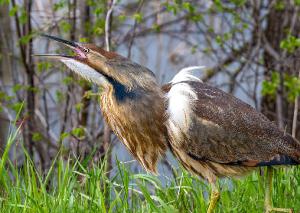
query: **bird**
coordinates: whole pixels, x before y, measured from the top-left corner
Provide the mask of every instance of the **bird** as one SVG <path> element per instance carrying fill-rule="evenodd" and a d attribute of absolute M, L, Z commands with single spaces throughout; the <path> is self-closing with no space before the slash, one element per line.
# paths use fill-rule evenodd
<path fill-rule="evenodd" d="M 36 54 L 36 56 L 52 58 L 60 61 L 81 77 L 95 84 L 101 88 L 100 99 L 101 110 L 106 122 L 132 155 L 142 166 L 147 171 L 157 175 L 157 164 L 161 158 L 165 157 L 166 151 L 170 150 L 186 170 L 205 179 L 211 186 L 211 193 L 207 213 L 213 213 L 220 197 L 219 188 L 217 182 L 218 178 L 227 177 L 241 177 L 263 166 L 267 166 L 267 176 L 265 188 L 265 198 L 264 207 L 266 212 L 277 211 L 292 212 L 292 209 L 276 208 L 272 206 L 271 192 L 272 184 L 273 166 L 282 165 L 300 165 L 300 143 L 289 134 L 279 129 L 275 123 L 249 105 L 234 96 L 219 89 L 202 82 L 194 72 L 205 68 L 199 66 L 187 67 L 178 72 L 170 82 L 162 86 L 157 83 L 155 76 L 151 70 L 115 52 L 107 51 L 97 45 L 70 41 L 52 35 L 40 34 L 44 37 L 61 43 L 74 50 L 74 55 L 54 54 Z"/>

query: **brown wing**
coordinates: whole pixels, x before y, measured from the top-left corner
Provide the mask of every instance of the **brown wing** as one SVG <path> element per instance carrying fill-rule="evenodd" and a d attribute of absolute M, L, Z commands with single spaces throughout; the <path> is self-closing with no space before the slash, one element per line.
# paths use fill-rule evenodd
<path fill-rule="evenodd" d="M 218 89 L 202 83 L 194 81 L 187 82 L 197 95 L 197 99 L 193 104 L 193 112 L 192 121 L 187 138 L 186 147 L 188 154 L 194 158 L 201 160 L 207 160 L 220 163 L 240 163 L 251 166 L 255 166 L 262 162 L 269 161 L 278 156 L 287 156 L 298 160 L 300 155 L 300 144 L 290 136 L 285 134 L 277 128 L 277 126 L 264 116 L 249 105 L 231 95 L 224 92 Z"/>

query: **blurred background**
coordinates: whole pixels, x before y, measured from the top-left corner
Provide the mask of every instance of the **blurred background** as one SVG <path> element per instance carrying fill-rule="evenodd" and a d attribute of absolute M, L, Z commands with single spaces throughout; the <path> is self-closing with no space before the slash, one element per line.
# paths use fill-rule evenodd
<path fill-rule="evenodd" d="M 110 49 L 151 69 L 155 74 L 160 84 L 168 82 L 182 67 L 204 65 L 206 69 L 199 73 L 204 82 L 217 87 L 236 96 L 265 114 L 282 129 L 299 138 L 298 97 L 300 90 L 300 70 L 299 63 L 300 31 L 299 0 L 200 0 L 196 1 L 166 0 L 117 0 L 113 2 L 109 0 L 0 0 L 0 157 L 4 149 L 9 133 L 15 128 L 20 127 L 21 133 L 8 154 L 10 158 L 18 167 L 22 167 L 25 149 L 41 171 L 47 171 L 58 152 L 65 159 L 88 160 L 90 165 L 106 160 L 109 170 L 113 167 L 116 159 L 123 161 L 134 171 L 142 170 L 114 135 L 110 135 L 104 123 L 97 96 L 98 88 L 74 75 L 63 64 L 32 57 L 34 53 L 67 52 L 63 47 L 38 36 L 40 32 L 76 41 L 94 43 L 105 48 L 105 34 L 109 33 Z M 167 174 L 173 171 L 169 160 L 164 160 L 160 166 L 160 173 Z M 104 31 L 107 12 L 114 2 L 108 31 Z M 12 125 L 16 119 L 16 126 Z"/>

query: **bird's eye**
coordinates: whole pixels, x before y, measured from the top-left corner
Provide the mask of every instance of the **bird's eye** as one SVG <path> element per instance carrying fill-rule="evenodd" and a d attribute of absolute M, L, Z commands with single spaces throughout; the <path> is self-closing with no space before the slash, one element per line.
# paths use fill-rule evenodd
<path fill-rule="evenodd" d="M 89 51 L 89 49 L 87 48 L 83 48 L 83 51 L 86 53 L 90 52 Z"/>

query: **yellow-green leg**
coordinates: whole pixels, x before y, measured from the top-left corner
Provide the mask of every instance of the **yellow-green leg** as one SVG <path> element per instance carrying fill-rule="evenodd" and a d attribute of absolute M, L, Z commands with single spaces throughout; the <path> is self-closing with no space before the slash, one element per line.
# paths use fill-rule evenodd
<path fill-rule="evenodd" d="M 220 197 L 220 193 L 217 185 L 216 182 L 212 182 L 214 183 L 211 183 L 211 188 L 212 188 L 210 197 L 210 201 L 209 206 L 207 210 L 207 213 L 213 213 L 216 206 L 217 202 L 218 201 Z"/>
<path fill-rule="evenodd" d="M 267 213 L 271 213 L 272 211 L 279 212 L 287 212 L 292 213 L 293 211 L 292 209 L 282 208 L 274 208 L 272 205 L 272 184 L 273 168 L 271 167 L 267 167 L 267 172 L 265 184 L 265 212 Z"/>

